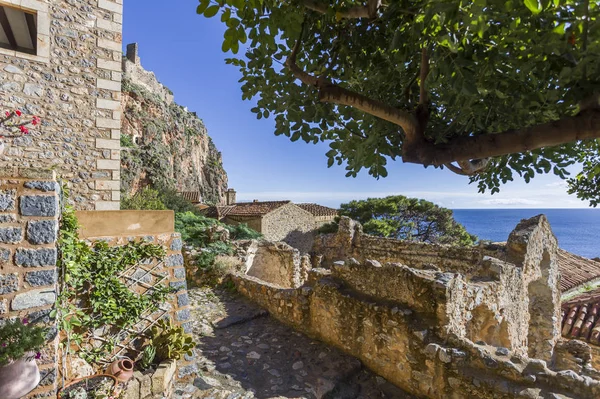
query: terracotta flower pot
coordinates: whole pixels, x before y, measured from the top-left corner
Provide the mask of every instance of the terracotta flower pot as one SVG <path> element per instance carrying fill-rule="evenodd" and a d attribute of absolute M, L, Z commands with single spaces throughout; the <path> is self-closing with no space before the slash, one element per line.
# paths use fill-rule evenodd
<path fill-rule="evenodd" d="M 130 359 L 126 358 L 125 359 L 117 360 L 112 363 L 106 370 L 106 374 L 113 375 L 120 382 L 126 383 L 133 375 L 134 362 Z"/>
<path fill-rule="evenodd" d="M 24 396 L 35 388 L 36 388 L 40 381 L 40 375 L 38 366 L 33 354 L 30 353 L 18 360 L 12 362 L 7 365 L 0 368 L 0 398 L 5 399 L 18 399 Z"/>

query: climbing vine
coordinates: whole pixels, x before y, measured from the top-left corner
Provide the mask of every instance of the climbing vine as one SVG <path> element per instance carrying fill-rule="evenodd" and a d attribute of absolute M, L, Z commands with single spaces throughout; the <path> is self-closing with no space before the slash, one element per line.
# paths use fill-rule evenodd
<path fill-rule="evenodd" d="M 59 238 L 61 281 L 61 291 L 56 311 L 60 329 L 64 332 L 66 339 L 66 351 L 76 347 L 79 356 L 92 363 L 97 363 L 112 353 L 114 349 L 121 331 L 136 324 L 143 315 L 157 310 L 159 305 L 166 301 L 171 289 L 164 285 L 156 285 L 143 294 L 135 292 L 128 287 L 120 276 L 125 271 L 139 264 L 155 259 L 164 259 L 166 252 L 162 246 L 141 242 L 130 242 L 124 245 L 111 247 L 105 242 L 101 241 L 91 244 L 80 239 L 78 235 L 78 222 L 72 207 L 66 205 L 62 215 Z M 94 330 L 109 325 L 113 336 L 99 337 L 94 334 Z M 101 342 L 100 346 L 87 345 L 92 338 Z"/>

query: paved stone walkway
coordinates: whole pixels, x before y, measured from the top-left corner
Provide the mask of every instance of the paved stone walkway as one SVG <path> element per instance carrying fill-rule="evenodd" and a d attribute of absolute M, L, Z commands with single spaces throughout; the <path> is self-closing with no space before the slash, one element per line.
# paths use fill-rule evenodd
<path fill-rule="evenodd" d="M 408 399 L 412 398 L 382 378 L 366 370 L 358 360 L 326 345 L 310 339 L 273 319 L 264 311 L 235 293 L 208 288 L 196 288 L 189 291 L 191 303 L 195 338 L 198 343 L 198 364 L 199 374 L 192 384 L 176 383 L 174 399 L 202 398 L 225 399 L 281 399 L 285 398 L 326 399 L 372 399 L 379 398 Z"/>

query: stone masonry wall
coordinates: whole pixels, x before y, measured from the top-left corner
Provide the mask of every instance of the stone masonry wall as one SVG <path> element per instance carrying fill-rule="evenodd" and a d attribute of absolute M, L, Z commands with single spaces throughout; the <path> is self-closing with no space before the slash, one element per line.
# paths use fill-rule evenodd
<path fill-rule="evenodd" d="M 40 385 L 31 395 L 50 393 L 56 391 L 56 370 L 57 332 L 55 323 L 49 320 L 49 314 L 56 300 L 57 269 L 57 251 L 56 247 L 59 211 L 59 189 L 54 172 L 50 171 L 11 168 L 2 170 L 0 174 L 0 320 L 11 318 L 27 318 L 30 323 L 43 323 L 50 327 L 48 346 L 42 352 L 43 356 L 38 361 L 42 378 Z"/>
<path fill-rule="evenodd" d="M 283 241 L 296 248 L 302 253 L 307 253 L 312 247 L 314 235 L 314 215 L 291 203 L 282 206 L 263 216 L 262 221 L 262 233 L 267 240 L 274 241 Z"/>
<path fill-rule="evenodd" d="M 27 0 L 8 0 L 16 7 L 26 7 L 38 12 L 38 30 L 47 31 L 48 35 L 38 34 L 38 55 L 31 55 L 0 48 L 0 110 L 20 109 L 27 115 L 41 116 L 42 124 L 35 127 L 30 135 L 8 140 L 7 149 L 0 157 L 0 166 L 15 166 L 47 169 L 54 166 L 59 176 L 67 181 L 71 191 L 71 200 L 77 209 L 119 209 L 120 193 L 121 66 L 122 52 L 122 0 Z"/>
<path fill-rule="evenodd" d="M 233 276 L 239 291 L 264 307 L 276 318 L 311 336 L 337 347 L 359 358 L 367 366 L 403 389 L 420 397 L 437 398 L 596 398 L 600 393 L 600 381 L 578 374 L 574 370 L 552 371 L 554 348 L 560 336 L 557 323 L 560 307 L 556 240 L 545 217 L 541 215 L 520 223 L 511 234 L 504 249 L 493 247 L 460 250 L 444 247 L 422 245 L 422 258 L 415 247 L 399 241 L 380 240 L 363 235 L 359 225 L 342 218 L 338 234 L 322 237 L 315 247 L 314 260 L 331 268 L 315 268 L 310 271 L 304 285 L 292 290 L 249 275 Z M 408 264 L 386 262 L 390 257 L 407 260 Z M 381 258 L 366 259 L 363 251 Z"/>
<path fill-rule="evenodd" d="M 246 274 L 278 286 L 288 288 L 295 288 L 301 286 L 306 278 L 310 263 L 308 255 L 301 256 L 298 250 L 282 242 L 274 242 L 253 240 L 249 246 L 245 251 L 246 256 L 245 265 Z"/>

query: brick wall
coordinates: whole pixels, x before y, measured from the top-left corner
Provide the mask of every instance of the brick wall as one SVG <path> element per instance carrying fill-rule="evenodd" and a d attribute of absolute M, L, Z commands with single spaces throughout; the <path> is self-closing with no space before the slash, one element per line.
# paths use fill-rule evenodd
<path fill-rule="evenodd" d="M 56 300 L 57 270 L 56 266 L 57 256 L 56 243 L 57 239 L 59 208 L 59 186 L 56 181 L 54 172 L 14 168 L 1 170 L 0 179 L 0 320 L 6 318 L 28 318 L 30 322 L 44 322 L 50 327 L 49 344 L 38 363 L 43 380 L 33 394 L 41 394 L 54 391 L 56 378 L 56 351 L 57 347 L 56 326 L 50 322 L 48 315 Z"/>
<path fill-rule="evenodd" d="M 38 24 L 38 56 L 0 48 L 0 110 L 20 109 L 27 115 L 39 115 L 42 119 L 42 125 L 32 129 L 33 135 L 8 140 L 6 152 L 0 156 L 0 166 L 12 166 L 44 168 L 55 166 L 58 173 L 71 187 L 71 199 L 77 209 L 119 209 L 120 193 L 120 163 L 122 24 L 122 0 L 84 0 L 75 2 L 68 0 L 31 0 L 25 1 L 9 0 L 17 9 L 27 2 L 27 10 L 37 12 Z"/>

